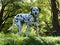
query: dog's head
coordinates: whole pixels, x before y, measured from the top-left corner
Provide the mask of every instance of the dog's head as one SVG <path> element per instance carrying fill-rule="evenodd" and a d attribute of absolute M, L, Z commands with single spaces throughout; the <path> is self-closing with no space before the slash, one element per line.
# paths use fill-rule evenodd
<path fill-rule="evenodd" d="M 32 7 L 31 9 L 31 13 L 35 16 L 42 10 L 38 7 Z"/>

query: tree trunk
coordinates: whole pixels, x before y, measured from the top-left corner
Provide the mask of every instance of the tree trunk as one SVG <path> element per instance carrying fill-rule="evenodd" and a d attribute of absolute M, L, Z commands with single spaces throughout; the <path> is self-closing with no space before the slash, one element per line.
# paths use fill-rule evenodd
<path fill-rule="evenodd" d="M 2 6 L 2 8 L 0 12 L 0 32 L 2 28 L 2 23 L 3 21 L 2 16 L 3 18 L 4 8 L 6 8 Z"/>
<path fill-rule="evenodd" d="M 1 10 L 0 11 L 0 33 L 1 31 L 3 26 L 2 22 L 3 24 L 3 19 L 2 19 L 4 11 L 6 5 L 4 4 L 5 2 L 5 0 L 1 0 L 2 6 Z"/>
<path fill-rule="evenodd" d="M 58 18 L 58 9 L 56 4 L 56 0 L 51 0 L 51 4 L 52 14 L 52 20 L 53 28 L 57 31 L 56 34 L 59 35 L 60 35 L 60 30 Z"/>
<path fill-rule="evenodd" d="M 0 33 L 2 29 L 4 24 L 1 23 L 3 23 L 3 19 L 2 19 L 4 11 L 5 8 L 8 3 L 5 3 L 5 0 L 1 0 L 2 6 L 1 10 L 0 11 Z"/>

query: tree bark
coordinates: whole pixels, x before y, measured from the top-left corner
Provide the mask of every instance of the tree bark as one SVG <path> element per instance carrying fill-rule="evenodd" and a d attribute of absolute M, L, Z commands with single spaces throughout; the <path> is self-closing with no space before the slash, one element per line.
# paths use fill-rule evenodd
<path fill-rule="evenodd" d="M 1 0 L 2 6 L 1 10 L 0 11 L 0 33 L 1 31 L 3 26 L 2 22 L 3 24 L 3 19 L 2 19 L 4 11 L 6 5 L 4 5 L 4 0 Z"/>
<path fill-rule="evenodd" d="M 2 19 L 5 7 L 2 6 L 2 8 L 0 12 L 0 31 L 1 31 L 3 19 Z"/>
<path fill-rule="evenodd" d="M 56 34 L 56 35 L 60 35 L 60 28 L 58 18 L 58 9 L 56 4 L 56 0 L 51 0 L 51 4 L 52 14 L 52 20 L 53 28 L 57 31 Z"/>

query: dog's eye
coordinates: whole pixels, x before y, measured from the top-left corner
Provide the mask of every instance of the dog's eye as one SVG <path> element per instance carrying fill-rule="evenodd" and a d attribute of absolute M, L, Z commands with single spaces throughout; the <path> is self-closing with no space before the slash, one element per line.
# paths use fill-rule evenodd
<path fill-rule="evenodd" d="M 33 11 L 35 11 L 34 9 Z"/>
<path fill-rule="evenodd" d="M 38 9 L 37 10 L 38 12 Z"/>

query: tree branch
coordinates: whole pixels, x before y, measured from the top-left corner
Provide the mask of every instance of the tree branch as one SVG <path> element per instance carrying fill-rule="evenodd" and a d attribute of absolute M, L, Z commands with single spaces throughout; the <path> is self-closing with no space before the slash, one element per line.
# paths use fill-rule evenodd
<path fill-rule="evenodd" d="M 16 15 L 11 15 L 10 17 L 9 15 L 4 19 L 3 20 L 3 21 L 7 20 L 7 19 L 12 17 Z"/>

